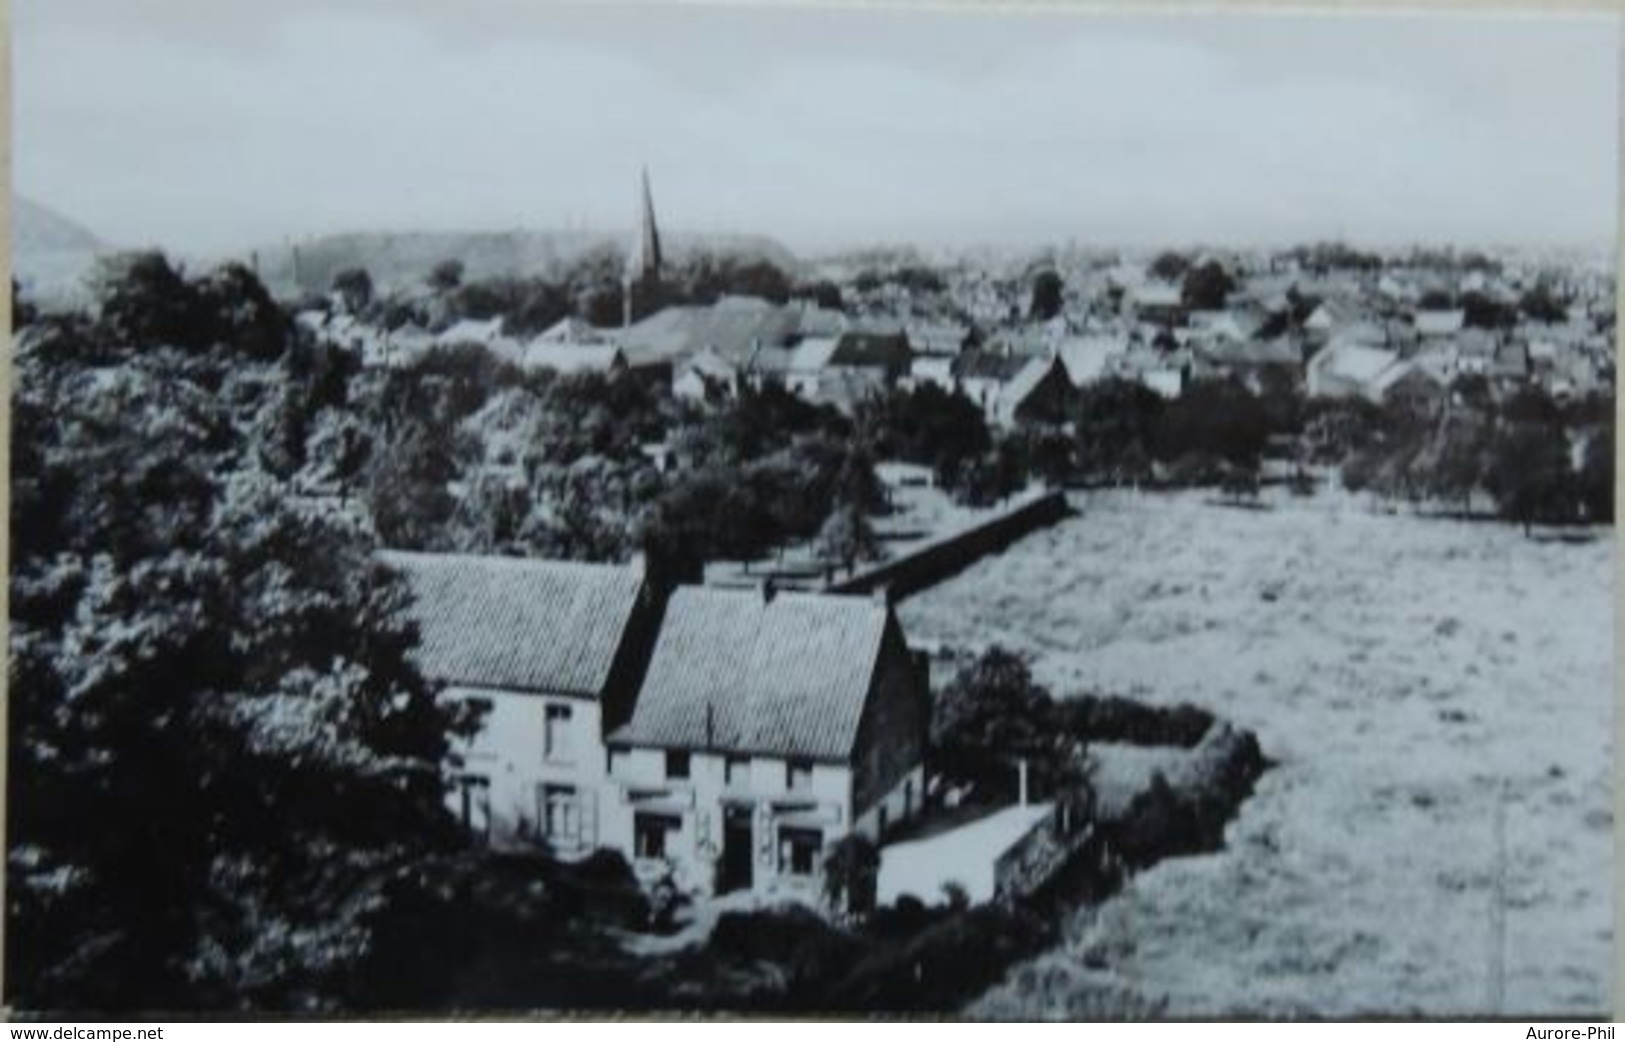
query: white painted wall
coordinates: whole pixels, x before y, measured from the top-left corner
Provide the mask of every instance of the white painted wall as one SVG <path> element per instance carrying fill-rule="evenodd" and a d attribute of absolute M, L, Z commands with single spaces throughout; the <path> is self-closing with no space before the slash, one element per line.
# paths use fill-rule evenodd
<path fill-rule="evenodd" d="M 851 770 L 843 765 L 814 763 L 804 788 L 791 789 L 786 759 L 774 757 L 743 757 L 730 780 L 726 773 L 729 757 L 719 753 L 690 753 L 688 779 L 667 777 L 665 750 L 635 748 L 616 751 L 602 812 L 603 843 L 634 856 L 635 818 L 639 812 L 674 815 L 681 825 L 667 836 L 666 855 L 679 886 L 708 893 L 715 886 L 716 861 L 721 857 L 725 806 L 753 806 L 753 888 L 770 890 L 777 886 L 803 890 L 820 886 L 816 878 L 801 880 L 787 877 L 778 844 L 782 827 L 801 825 L 819 828 L 826 846 L 851 829 Z M 655 866 L 643 863 L 639 870 L 649 871 Z"/>
<path fill-rule="evenodd" d="M 457 687 L 447 692 L 453 698 L 485 700 L 490 707 L 479 733 L 453 750 L 464 762 L 456 774 L 484 777 L 489 841 L 498 846 L 541 845 L 564 857 L 583 855 L 602 843 L 600 805 L 607 761 L 601 737 L 601 706 L 591 699 Z M 574 791 L 575 805 L 573 823 L 567 810 L 555 815 L 552 825 L 570 825 L 566 832 L 550 834 L 542 791 L 546 785 Z M 556 746 L 549 752 L 547 737 L 548 707 L 569 713 L 569 721 L 556 724 Z M 447 799 L 455 814 L 462 814 L 464 799 L 455 784 Z"/>

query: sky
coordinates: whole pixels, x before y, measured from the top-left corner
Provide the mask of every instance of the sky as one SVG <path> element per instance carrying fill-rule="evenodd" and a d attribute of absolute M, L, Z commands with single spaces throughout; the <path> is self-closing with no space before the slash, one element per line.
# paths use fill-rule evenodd
<path fill-rule="evenodd" d="M 767 234 L 802 252 L 866 243 L 1252 244 L 1339 238 L 1358 243 L 1610 244 L 1617 226 L 1620 32 L 1617 15 L 1141 13 L 922 7 L 539 3 L 534 0 L 13 0 L 13 188 L 116 243 L 214 252 L 332 231 L 631 228 L 639 168 L 647 166 L 661 223 L 668 229 Z"/>

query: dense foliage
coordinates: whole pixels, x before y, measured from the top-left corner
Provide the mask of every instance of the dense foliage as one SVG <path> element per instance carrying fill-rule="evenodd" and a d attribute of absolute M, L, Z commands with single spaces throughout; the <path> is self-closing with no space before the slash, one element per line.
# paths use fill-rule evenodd
<path fill-rule="evenodd" d="M 321 400 L 329 373 L 304 363 L 253 276 L 236 267 L 191 280 L 147 255 L 106 278 L 95 325 L 65 322 L 31 330 L 17 353 L 13 423 L 7 929 L 8 1000 L 25 1008 L 322 1008 L 339 1001 L 347 971 L 371 949 L 384 889 L 433 860 L 453 839 L 442 805 L 441 765 L 449 735 L 470 722 L 441 702 L 407 657 L 414 642 L 399 581 L 375 561 L 369 526 L 331 503 L 301 495 L 288 474 L 288 412 Z"/>

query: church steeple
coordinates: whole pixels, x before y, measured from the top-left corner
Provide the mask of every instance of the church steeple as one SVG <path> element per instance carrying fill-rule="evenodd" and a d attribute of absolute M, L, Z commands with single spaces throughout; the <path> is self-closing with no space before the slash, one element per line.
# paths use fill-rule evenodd
<path fill-rule="evenodd" d="M 623 323 L 630 326 L 632 309 L 632 296 L 634 289 L 651 286 L 659 281 L 662 257 L 658 228 L 656 223 L 647 167 L 641 170 L 639 205 L 636 235 L 629 254 L 623 277 Z"/>
<path fill-rule="evenodd" d="M 647 167 L 641 170 L 641 186 L 638 240 L 636 254 L 639 264 L 638 276 L 643 279 L 658 279 L 660 272 L 662 257 L 658 229 L 656 223 Z"/>

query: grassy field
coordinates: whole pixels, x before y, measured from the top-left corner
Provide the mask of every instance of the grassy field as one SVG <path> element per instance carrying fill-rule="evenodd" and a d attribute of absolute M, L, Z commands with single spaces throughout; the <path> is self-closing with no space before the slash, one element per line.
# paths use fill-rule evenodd
<path fill-rule="evenodd" d="M 1061 948 L 1019 965 L 969 1009 L 974 1016 L 1049 1017 L 1149 1010 L 1170 1016 L 1413 1016 L 1599 1014 L 1608 1009 L 1612 956 L 1612 531 L 1588 542 L 1532 541 L 1506 526 L 1380 515 L 1338 499 L 1274 500 L 1267 512 L 1208 505 L 1199 494 L 1167 496 L 1101 493 L 1075 499 L 1082 516 L 1040 533 L 900 606 L 909 639 L 974 650 L 996 642 L 1024 653 L 1056 695 L 1092 690 L 1200 704 L 1255 732 L 1275 763 L 1228 831 L 1225 851 L 1159 863 L 1101 907 L 1077 912 Z"/>

